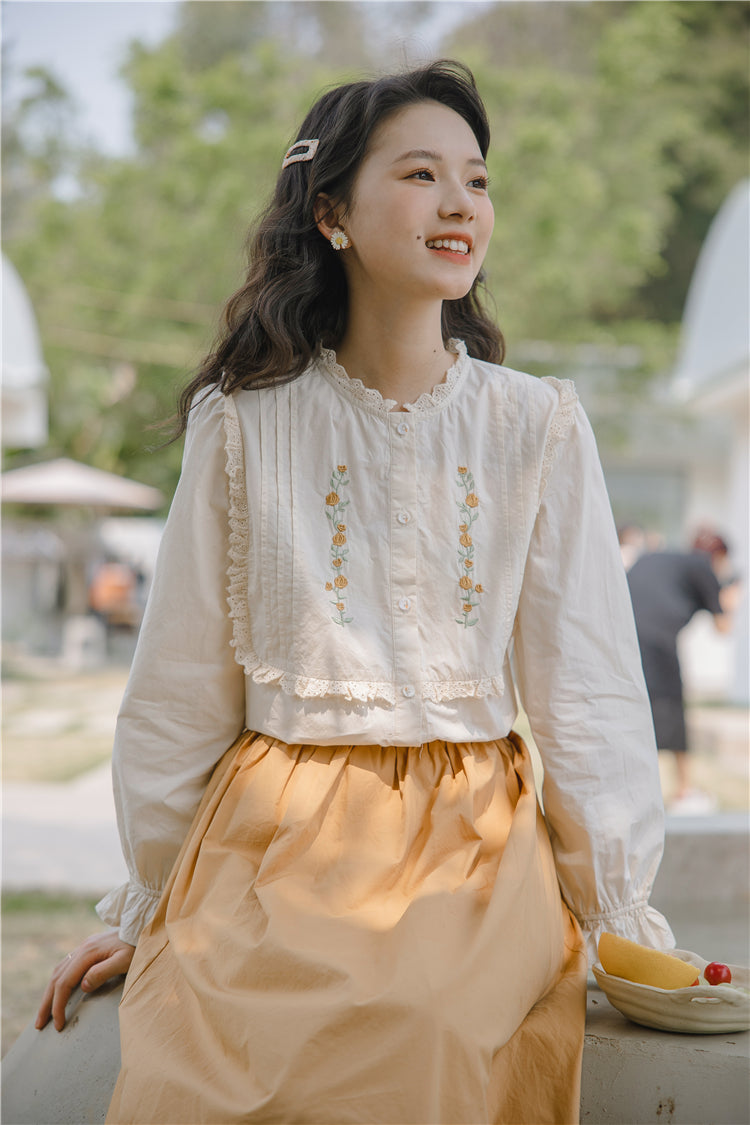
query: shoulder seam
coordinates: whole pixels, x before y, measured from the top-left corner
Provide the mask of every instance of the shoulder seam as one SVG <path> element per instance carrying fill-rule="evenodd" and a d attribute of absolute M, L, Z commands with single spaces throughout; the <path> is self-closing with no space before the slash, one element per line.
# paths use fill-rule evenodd
<path fill-rule="evenodd" d="M 551 376 L 546 376 L 541 380 L 558 391 L 559 400 L 548 429 L 542 462 L 538 500 L 540 504 L 552 473 L 559 446 L 568 435 L 572 427 L 578 396 L 573 381 L 569 379 L 561 380 Z"/>

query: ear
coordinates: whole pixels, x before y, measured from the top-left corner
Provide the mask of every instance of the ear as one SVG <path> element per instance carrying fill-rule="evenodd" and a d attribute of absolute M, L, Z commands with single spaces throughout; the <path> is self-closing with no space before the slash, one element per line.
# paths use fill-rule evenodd
<path fill-rule="evenodd" d="M 343 209 L 334 203 L 328 195 L 321 193 L 317 198 L 314 205 L 314 214 L 318 229 L 325 238 L 329 240 L 334 231 L 340 226 Z"/>

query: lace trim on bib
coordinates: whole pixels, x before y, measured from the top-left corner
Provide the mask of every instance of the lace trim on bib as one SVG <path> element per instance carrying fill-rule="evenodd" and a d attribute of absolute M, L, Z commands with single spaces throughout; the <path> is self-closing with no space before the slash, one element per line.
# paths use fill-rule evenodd
<path fill-rule="evenodd" d="M 377 701 L 385 702 L 392 706 L 395 704 L 395 690 L 393 684 L 381 682 L 318 679 L 295 674 L 258 662 L 250 668 L 245 662 L 245 667 L 256 683 L 262 684 L 277 683 L 284 693 L 302 698 L 322 698 L 334 696 L 350 701 L 365 703 Z"/>
<path fill-rule="evenodd" d="M 235 659 L 249 672 L 261 667 L 252 650 L 252 639 L 247 586 L 247 571 L 249 555 L 249 515 L 241 434 L 235 401 L 231 395 L 226 395 L 224 416 L 226 467 L 229 497 L 229 555 L 227 597 L 230 617 L 233 623 L 233 636 L 231 644 L 235 651 Z"/>
<path fill-rule="evenodd" d="M 333 695 L 360 702 L 379 700 L 395 705 L 395 689 L 393 684 L 380 682 L 324 680 L 295 674 L 263 662 L 254 654 L 248 600 L 247 573 L 249 558 L 249 516 L 241 434 L 235 403 L 229 394 L 225 400 L 225 449 L 229 496 L 229 554 L 227 597 L 233 628 L 232 646 L 235 650 L 235 659 L 255 682 L 261 684 L 277 683 L 285 693 L 303 698 L 319 698 Z"/>
<path fill-rule="evenodd" d="M 390 413 L 398 404 L 396 400 L 384 399 L 378 390 L 368 387 L 358 378 L 350 377 L 343 366 L 337 362 L 335 350 L 321 348 L 321 359 L 324 369 L 346 393 L 359 402 L 379 413 Z M 432 411 L 442 406 L 449 399 L 468 366 L 468 357 L 466 347 L 463 341 L 451 338 L 448 343 L 448 349 L 456 353 L 457 358 L 447 372 L 442 382 L 436 385 L 431 392 L 424 392 L 412 404 L 404 404 L 404 410 L 415 413 Z"/>
<path fill-rule="evenodd" d="M 542 381 L 556 388 L 559 395 L 559 402 L 548 431 L 542 463 L 539 496 L 540 502 L 551 475 L 558 448 L 564 438 L 566 438 L 572 426 L 578 398 L 573 380 L 560 380 L 551 376 L 546 376 Z"/>
<path fill-rule="evenodd" d="M 423 699 L 438 703 L 463 698 L 482 698 L 489 695 L 503 696 L 505 687 L 503 674 L 476 680 L 466 681 L 451 680 L 447 681 L 427 681 L 422 686 L 422 695 Z"/>

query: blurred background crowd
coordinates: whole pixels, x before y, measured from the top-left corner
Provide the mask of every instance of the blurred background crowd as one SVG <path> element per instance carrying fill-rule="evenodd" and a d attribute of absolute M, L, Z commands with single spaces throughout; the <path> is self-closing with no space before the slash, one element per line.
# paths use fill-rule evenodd
<path fill-rule="evenodd" d="M 130 96 L 128 139 L 117 147 L 107 142 L 107 117 L 67 88 L 62 65 L 26 65 L 35 33 L 43 40 L 53 8 L 96 51 L 95 27 L 125 8 L 147 11 L 153 4 L 5 3 L 3 137 L 3 637 L 7 669 L 26 655 L 45 657 L 82 669 L 129 657 L 149 586 L 162 523 L 179 471 L 181 443 L 163 446 L 177 391 L 209 348 L 223 301 L 241 282 L 243 237 L 275 180 L 281 158 L 313 93 L 349 77 L 446 54 L 472 65 L 494 128 L 489 167 L 497 221 L 486 269 L 512 367 L 574 379 L 596 433 L 627 566 L 643 551 L 688 551 L 700 528 L 723 539 L 729 550 L 719 584 L 732 586 L 731 627 L 716 631 L 712 605 L 701 606 L 678 640 L 688 697 L 746 707 L 748 700 L 746 578 L 748 563 L 748 56 L 750 8 L 746 2 L 406 2 L 199 0 L 162 4 L 162 33 L 122 40 L 118 80 Z"/>

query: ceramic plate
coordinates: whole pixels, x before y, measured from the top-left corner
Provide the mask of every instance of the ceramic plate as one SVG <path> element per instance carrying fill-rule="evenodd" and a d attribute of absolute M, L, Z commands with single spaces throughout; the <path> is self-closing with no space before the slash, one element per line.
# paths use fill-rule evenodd
<path fill-rule="evenodd" d="M 606 973 L 599 962 L 592 968 L 599 986 L 611 1004 L 632 1021 L 655 1029 L 699 1034 L 726 1033 L 750 1029 L 750 970 L 730 964 L 732 983 L 712 986 L 705 982 L 702 973 L 708 962 L 693 952 L 680 950 L 669 950 L 671 954 L 695 966 L 701 983 L 696 987 L 667 990 L 635 983 Z"/>

